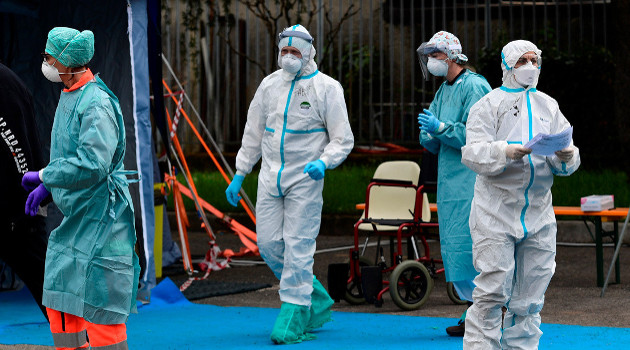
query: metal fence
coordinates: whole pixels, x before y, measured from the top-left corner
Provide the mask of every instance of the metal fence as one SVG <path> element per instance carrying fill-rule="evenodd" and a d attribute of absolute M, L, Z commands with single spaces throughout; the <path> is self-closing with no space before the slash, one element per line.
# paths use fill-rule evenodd
<path fill-rule="evenodd" d="M 371 144 L 378 141 L 417 145 L 418 132 L 415 115 L 431 101 L 441 81 L 431 78 L 428 82 L 422 78 L 415 52 L 416 48 L 439 30 L 448 30 L 459 37 L 472 70 L 490 64 L 500 73 L 498 50 L 510 40 L 526 39 L 537 43 L 543 52 L 558 51 L 571 53 L 586 44 L 607 46 L 608 10 L 610 0 L 537 1 L 473 0 L 384 0 L 349 1 L 345 0 L 275 1 L 263 2 L 266 13 L 278 16 L 271 31 L 268 22 L 261 20 L 262 9 L 258 15 L 245 5 L 246 1 L 194 1 L 163 0 L 163 52 L 170 61 L 218 144 L 225 150 L 234 151 L 240 143 L 250 101 L 263 77 L 277 69 L 276 37 L 278 32 L 299 18 L 315 38 L 316 57 L 320 70 L 341 82 L 344 89 L 351 123 L 357 144 Z M 196 144 L 184 129 L 181 139 L 189 151 Z M 283 4 L 287 2 L 295 3 L 295 7 L 283 15 Z"/>

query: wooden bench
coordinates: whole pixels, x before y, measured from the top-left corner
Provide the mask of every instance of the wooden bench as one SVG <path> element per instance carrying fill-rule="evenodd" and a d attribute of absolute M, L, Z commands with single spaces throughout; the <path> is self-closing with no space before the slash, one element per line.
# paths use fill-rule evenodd
<path fill-rule="evenodd" d="M 596 248 L 597 284 L 598 287 L 603 287 L 604 283 L 603 260 L 603 237 L 611 237 L 615 247 L 618 243 L 619 238 L 618 221 L 624 219 L 628 214 L 628 208 L 617 208 L 609 210 L 595 212 L 591 211 L 587 212 L 582 211 L 580 207 L 554 206 L 554 212 L 556 216 L 577 216 L 581 217 L 585 224 L 588 231 L 595 240 Z M 619 256 L 615 261 L 615 282 L 620 284 L 620 269 Z M 613 222 L 613 231 L 605 231 L 602 226 L 602 222 Z M 594 237 L 586 221 L 592 222 L 595 227 L 595 235 Z"/>
<path fill-rule="evenodd" d="M 576 216 L 581 217 L 586 226 L 589 233 L 594 240 L 596 245 L 597 286 L 602 288 L 604 283 L 603 260 L 603 237 L 611 237 L 615 247 L 618 243 L 619 235 L 618 226 L 618 222 L 627 216 L 629 208 L 617 208 L 609 210 L 595 212 L 591 211 L 587 212 L 582 211 L 580 207 L 562 206 L 554 206 L 554 212 L 556 216 Z M 615 283 L 620 283 L 620 269 L 619 256 L 613 264 L 615 264 Z M 613 222 L 613 231 L 605 231 L 601 222 Z M 595 234 L 592 233 L 587 221 L 593 222 L 595 228 Z M 431 202 L 430 207 L 431 212 L 437 212 L 437 205 Z M 364 203 L 355 205 L 358 210 L 364 210 Z"/>

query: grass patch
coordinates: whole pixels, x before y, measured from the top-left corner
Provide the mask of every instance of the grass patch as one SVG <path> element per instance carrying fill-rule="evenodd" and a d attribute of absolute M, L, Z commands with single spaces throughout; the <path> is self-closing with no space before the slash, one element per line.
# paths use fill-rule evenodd
<path fill-rule="evenodd" d="M 580 206 L 580 198 L 590 195 L 598 195 L 611 194 L 615 196 L 615 205 L 618 207 L 628 207 L 630 204 L 630 186 L 628 176 L 625 172 L 611 170 L 593 171 L 580 170 L 567 177 L 554 176 L 554 183 L 552 187 L 553 204 L 557 206 Z"/>
<path fill-rule="evenodd" d="M 376 166 L 368 165 L 342 166 L 331 171 L 326 171 L 323 195 L 324 202 L 322 212 L 328 214 L 355 214 L 360 215 L 360 212 L 356 210 L 355 204 L 365 202 L 365 197 L 366 189 L 374 173 Z"/>
<path fill-rule="evenodd" d="M 630 205 L 630 186 L 626 172 L 610 170 L 596 171 L 579 170 L 569 177 L 555 177 L 552 189 L 553 199 L 553 204 L 557 206 L 579 206 L 581 197 L 593 194 L 615 194 L 615 205 L 619 207 L 626 207 Z M 343 165 L 336 169 L 326 171 L 325 183 L 323 195 L 324 200 L 323 213 L 328 214 L 359 214 L 355 207 L 356 203 L 363 203 L 365 199 L 365 190 L 378 164 L 357 164 Z M 232 207 L 225 198 L 225 191 L 227 184 L 218 172 L 193 172 L 193 178 L 201 197 L 221 211 L 230 213 L 244 211 L 240 205 L 236 208 Z M 243 186 L 252 202 L 256 204 L 256 194 L 258 171 L 246 176 Z M 193 201 L 184 197 L 185 207 L 189 210 L 195 210 Z M 172 210 L 173 206 L 172 196 L 169 195 L 168 208 Z M 185 184 L 184 176 L 178 175 L 179 181 Z M 430 196 L 431 202 L 435 201 L 435 196 Z"/>

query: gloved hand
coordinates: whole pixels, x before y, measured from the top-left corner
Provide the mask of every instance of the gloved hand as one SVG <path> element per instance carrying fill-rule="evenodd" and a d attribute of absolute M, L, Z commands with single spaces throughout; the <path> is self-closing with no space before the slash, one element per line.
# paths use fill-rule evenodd
<path fill-rule="evenodd" d="M 29 171 L 23 175 L 22 182 L 22 187 L 27 191 L 31 191 L 40 185 L 42 182 L 39 177 L 39 172 L 35 171 Z"/>
<path fill-rule="evenodd" d="M 419 129 L 427 132 L 430 134 L 437 132 L 440 126 L 441 122 L 434 116 L 432 112 L 427 109 L 424 109 L 424 114 L 422 113 L 418 114 L 418 124 L 420 125 Z"/>
<path fill-rule="evenodd" d="M 232 205 L 236 207 L 241 198 L 239 194 L 243 182 L 245 177 L 236 173 L 230 184 L 225 191 L 228 202 Z"/>
<path fill-rule="evenodd" d="M 566 148 L 555 152 L 556 156 L 562 161 L 566 162 L 570 160 L 573 157 L 574 151 L 572 148 Z"/>
<path fill-rule="evenodd" d="M 512 144 L 510 144 L 506 147 L 505 152 L 507 157 L 516 160 L 523 158 L 526 155 L 531 153 L 532 151 L 531 149 L 523 147 L 522 145 Z"/>
<path fill-rule="evenodd" d="M 25 214 L 32 216 L 34 216 L 38 213 L 39 204 L 50 194 L 44 186 L 43 184 L 40 184 L 28 195 L 25 206 Z"/>
<path fill-rule="evenodd" d="M 321 160 L 315 160 L 317 161 L 312 161 L 306 164 L 303 173 L 308 173 L 310 177 L 314 180 L 320 180 L 324 178 L 326 167 L 325 163 Z"/>

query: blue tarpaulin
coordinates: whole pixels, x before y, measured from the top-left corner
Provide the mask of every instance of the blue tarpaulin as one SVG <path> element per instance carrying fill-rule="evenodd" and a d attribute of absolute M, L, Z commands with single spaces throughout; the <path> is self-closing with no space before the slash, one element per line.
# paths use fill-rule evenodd
<path fill-rule="evenodd" d="M 191 303 L 185 299 L 176 285 L 167 278 L 153 289 L 152 302 L 139 308 L 139 313 L 131 315 L 127 324 L 129 349 L 246 349 L 277 348 L 269 338 L 279 308 L 224 307 Z M 342 349 L 346 350 L 389 349 L 462 349 L 462 338 L 448 336 L 443 330 L 447 327 L 453 325 L 456 319 L 363 313 L 333 312 L 333 320 L 314 332 L 318 339 L 294 345 L 300 349 Z M 0 344 L 28 344 L 53 345 L 47 323 L 28 292 L 24 290 L 19 292 L 0 293 Z M 630 328 L 590 327 L 555 324 L 543 324 L 540 348 L 550 350 L 560 349 L 585 350 L 608 348 L 623 348 L 630 344 Z"/>

